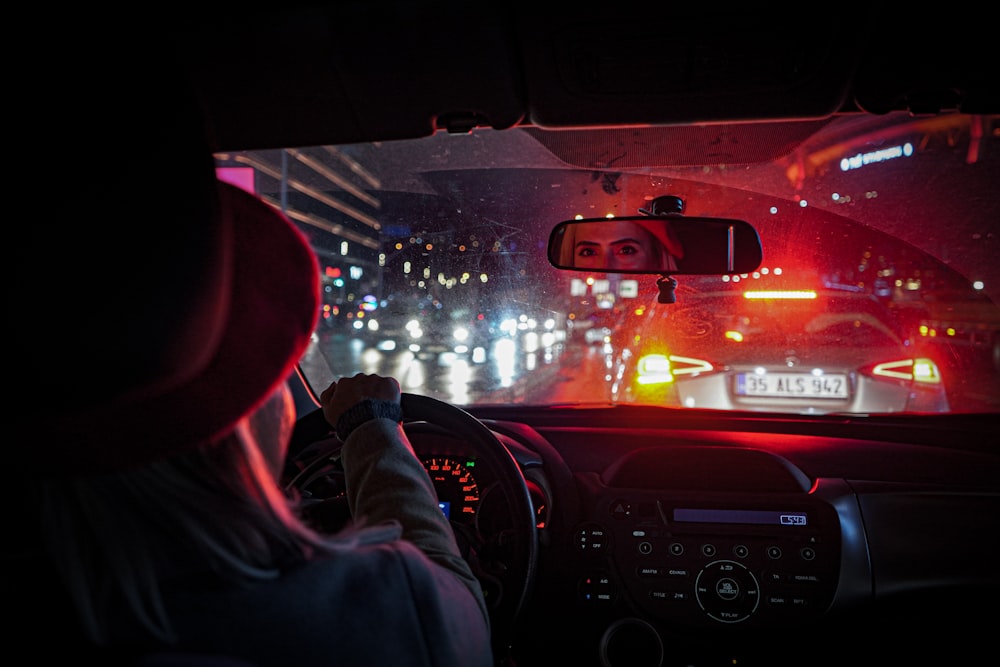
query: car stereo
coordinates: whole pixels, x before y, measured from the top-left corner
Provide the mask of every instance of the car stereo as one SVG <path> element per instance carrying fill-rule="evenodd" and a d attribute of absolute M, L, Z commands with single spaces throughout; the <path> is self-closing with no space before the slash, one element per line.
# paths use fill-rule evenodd
<path fill-rule="evenodd" d="M 690 497 L 675 497 L 647 490 L 611 491 L 599 501 L 607 520 L 586 523 L 578 527 L 576 549 L 601 557 L 606 569 L 596 568 L 582 578 L 577 591 L 583 601 L 612 602 L 624 596 L 650 616 L 666 621 L 689 622 L 692 618 L 707 626 L 729 625 L 779 627 L 801 623 L 824 612 L 833 600 L 840 564 L 840 531 L 836 510 L 824 501 L 806 495 L 768 494 L 727 494 L 724 501 L 709 494 L 697 494 L 696 503 Z"/>

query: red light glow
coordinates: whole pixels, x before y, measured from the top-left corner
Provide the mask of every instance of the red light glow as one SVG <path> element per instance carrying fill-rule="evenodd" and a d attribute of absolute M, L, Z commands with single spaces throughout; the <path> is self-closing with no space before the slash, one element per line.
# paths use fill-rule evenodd
<path fill-rule="evenodd" d="M 817 293 L 813 290 L 765 290 L 761 291 L 749 291 L 744 293 L 744 298 L 749 299 L 799 299 L 804 300 L 817 298 Z"/>

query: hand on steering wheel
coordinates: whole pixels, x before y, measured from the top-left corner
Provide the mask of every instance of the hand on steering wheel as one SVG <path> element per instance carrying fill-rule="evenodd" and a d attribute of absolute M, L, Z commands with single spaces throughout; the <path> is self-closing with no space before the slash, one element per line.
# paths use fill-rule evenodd
<path fill-rule="evenodd" d="M 538 556 L 538 540 L 535 513 L 526 481 L 518 464 L 511 453 L 489 428 L 469 413 L 446 402 L 420 395 L 404 393 L 400 396 L 404 419 L 404 430 L 415 433 L 431 430 L 452 435 L 475 450 L 478 459 L 496 475 L 510 515 L 510 532 L 505 534 L 505 553 L 509 554 L 509 562 L 505 562 L 502 575 L 486 574 L 478 564 L 470 561 L 470 565 L 481 579 L 485 591 L 494 593 L 488 597 L 495 644 L 500 648 L 513 627 L 533 585 Z M 295 462 L 297 466 L 286 466 L 286 491 L 299 490 L 319 478 L 337 474 L 331 462 L 336 458 L 342 443 L 334 436 L 322 410 L 318 409 L 301 418 L 297 423 L 288 451 L 288 462 Z M 456 534 L 460 545 L 476 545 L 474 536 Z"/>

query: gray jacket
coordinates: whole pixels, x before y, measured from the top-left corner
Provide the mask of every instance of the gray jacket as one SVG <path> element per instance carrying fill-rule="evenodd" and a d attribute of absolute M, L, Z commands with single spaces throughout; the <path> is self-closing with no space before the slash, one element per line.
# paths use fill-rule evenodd
<path fill-rule="evenodd" d="M 437 505 L 434 487 L 421 463 L 409 451 L 400 426 L 390 419 L 376 419 L 362 424 L 350 435 L 341 452 L 346 478 L 348 500 L 353 516 L 368 525 L 360 545 L 335 555 L 319 557 L 285 572 L 279 579 L 238 588 L 189 587 L 165 592 L 170 615 L 184 646 L 201 653 L 217 650 L 260 667 L 323 665 L 346 667 L 358 665 L 405 665 L 434 667 L 492 665 L 489 618 L 480 585 L 458 550 L 450 525 Z M 240 647 L 238 655 L 233 656 L 232 646 Z"/>

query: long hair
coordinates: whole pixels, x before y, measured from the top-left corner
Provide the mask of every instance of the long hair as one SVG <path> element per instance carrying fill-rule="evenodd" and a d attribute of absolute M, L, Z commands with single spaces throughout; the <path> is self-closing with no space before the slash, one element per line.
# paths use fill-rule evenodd
<path fill-rule="evenodd" d="M 283 568 L 312 558 L 316 554 L 351 547 L 358 541 L 357 531 L 348 530 L 332 538 L 318 534 L 298 517 L 293 503 L 281 491 L 269 453 L 288 417 L 282 417 L 280 405 L 273 396 L 254 414 L 241 420 L 232 432 L 208 445 L 130 470 L 86 478 L 46 480 L 41 483 L 41 514 L 44 546 L 77 609 L 85 636 L 97 645 L 112 641 L 111 617 L 124 611 L 158 640 L 169 643 L 176 640 L 160 591 L 164 581 L 190 573 L 210 573 L 229 583 L 277 578 Z"/>

